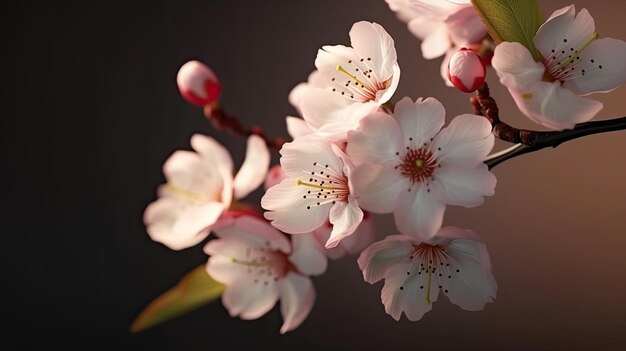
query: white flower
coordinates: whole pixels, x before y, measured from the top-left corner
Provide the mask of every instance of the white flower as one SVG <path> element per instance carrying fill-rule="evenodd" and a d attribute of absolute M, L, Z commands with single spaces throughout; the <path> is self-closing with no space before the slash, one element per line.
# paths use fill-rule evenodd
<path fill-rule="evenodd" d="M 495 177 L 483 162 L 495 143 L 490 124 L 484 117 L 468 114 L 457 116 L 447 127 L 440 131 L 444 123 L 445 111 L 440 102 L 433 98 L 419 99 L 414 103 L 407 97 L 396 104 L 393 117 L 383 113 L 374 113 L 362 120 L 359 130 L 348 135 L 347 153 L 356 166 L 351 178 L 354 195 L 363 209 L 377 213 L 394 213 L 395 221 L 400 232 L 424 239 L 432 238 L 441 226 L 446 204 L 459 205 L 467 207 L 477 206 L 483 202 L 483 196 L 493 195 L 496 182 Z"/>
<path fill-rule="evenodd" d="M 608 92 L 622 85 L 626 79 L 626 42 L 610 38 L 598 39 L 593 18 L 585 8 L 576 15 L 574 4 L 556 11 L 539 29 L 534 40 L 536 46 L 543 58 L 540 62 L 535 62 L 529 51 L 519 43 L 502 43 L 496 47 L 492 63 L 500 78 L 501 83 L 507 87 L 521 111 L 533 121 L 554 130 L 572 129 L 576 124 L 590 120 L 603 108 L 602 103 L 582 96 L 595 92 Z"/>
<path fill-rule="evenodd" d="M 191 145 L 196 152 L 186 151 L 177 151 L 165 162 L 163 169 L 167 182 L 158 188 L 159 199 L 148 206 L 144 213 L 144 222 L 147 227 L 147 231 L 153 240 L 160 242 L 173 249 L 178 250 L 192 246 L 202 241 L 208 234 L 211 228 L 218 220 L 224 211 L 229 209 L 233 196 L 237 199 L 243 198 L 256 189 L 265 179 L 270 160 L 269 152 L 262 138 L 252 135 L 248 140 L 246 158 L 236 177 L 233 178 L 233 163 L 228 151 L 213 139 L 196 133 L 191 139 Z"/>
<path fill-rule="evenodd" d="M 491 272 L 491 265 L 486 247 L 472 231 L 451 227 L 445 227 L 440 230 L 435 238 L 428 242 L 420 242 L 411 237 L 402 235 L 389 236 L 384 240 L 373 244 L 360 255 L 358 262 L 365 280 L 372 284 L 384 279 L 385 283 L 381 295 L 386 312 L 396 320 L 400 319 L 403 312 L 410 321 L 417 321 L 432 308 L 432 303 L 436 301 L 440 292 L 447 296 L 451 302 L 468 311 L 475 311 L 483 309 L 486 303 L 492 302 L 496 295 L 497 285 Z"/>
<path fill-rule="evenodd" d="M 350 32 L 352 48 L 341 45 L 323 47 L 318 53 L 315 63 L 320 75 L 326 79 L 327 88 L 308 88 L 295 99 L 308 125 L 322 137 L 334 139 L 345 139 L 345 133 L 357 127 L 360 119 L 389 100 L 397 88 L 400 74 L 394 42 L 387 32 L 378 24 L 362 21 L 354 24 Z"/>
<path fill-rule="evenodd" d="M 208 274 L 217 281 L 226 285 L 226 289 L 222 297 L 222 301 L 232 317 L 238 316 L 247 320 L 259 318 L 270 310 L 280 298 L 281 304 L 281 312 L 284 322 L 281 328 L 283 334 L 298 327 L 311 311 L 315 298 L 315 292 L 309 276 L 322 274 L 326 270 L 327 262 L 325 256 L 320 252 L 312 236 L 302 235 L 292 237 L 292 245 L 286 237 L 263 220 L 246 216 L 235 218 L 231 225 L 216 228 L 215 232 L 219 239 L 212 240 L 205 246 L 205 252 L 210 255 L 207 265 Z"/>
<path fill-rule="evenodd" d="M 308 233 L 318 229 L 328 220 L 333 224 L 332 234 L 327 243 L 326 247 L 335 247 L 341 239 L 353 233 L 363 218 L 363 213 L 351 193 L 350 189 L 349 178 L 352 167 L 351 163 L 341 149 L 335 145 L 316 138 L 302 137 L 290 143 L 285 144 L 281 150 L 281 165 L 286 177 L 283 181 L 267 190 L 261 201 L 262 207 L 267 210 L 265 217 L 272 221 L 272 225 L 284 232 L 293 234 Z"/>

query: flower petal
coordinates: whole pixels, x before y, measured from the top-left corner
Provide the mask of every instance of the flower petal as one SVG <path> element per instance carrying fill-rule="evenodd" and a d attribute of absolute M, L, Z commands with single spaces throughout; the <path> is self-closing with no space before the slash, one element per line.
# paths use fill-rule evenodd
<path fill-rule="evenodd" d="M 445 209 L 445 205 L 439 198 L 437 191 L 428 191 L 427 186 L 423 185 L 413 186 L 413 191 L 402 195 L 399 200 L 399 204 L 394 213 L 394 217 L 397 228 L 401 233 L 425 240 L 431 239 L 441 227 Z"/>
<path fill-rule="evenodd" d="M 231 226 L 219 226 L 214 229 L 215 234 L 220 238 L 226 239 L 229 238 L 237 238 L 242 241 L 247 242 L 249 246 L 268 247 L 274 250 L 279 250 L 284 253 L 291 253 L 291 245 L 285 236 L 280 232 L 271 226 L 266 221 L 250 216 L 244 215 L 234 219 Z M 209 251 L 208 254 L 215 254 L 220 252 L 215 252 Z M 210 245 L 205 249 L 210 249 Z"/>
<path fill-rule="evenodd" d="M 289 258 L 291 262 L 295 265 L 299 272 L 308 275 L 320 275 L 326 271 L 327 265 L 327 261 L 326 257 L 316 241 L 312 233 L 307 233 L 305 234 L 299 234 L 291 237 L 292 241 L 293 251 Z"/>
<path fill-rule="evenodd" d="M 425 37 L 421 44 L 422 56 L 426 59 L 433 59 L 442 56 L 450 49 L 452 45 L 447 24 L 439 22 L 435 24 L 430 25 L 437 28 L 431 31 L 428 36 Z M 414 28 L 421 23 L 417 21 L 411 21 L 409 24 L 409 29 Z M 414 33 L 417 30 L 413 29 Z"/>
<path fill-rule="evenodd" d="M 396 152 L 403 150 L 402 132 L 396 121 L 390 116 L 384 113 L 378 112 L 374 112 L 361 120 L 359 130 L 348 133 L 348 140 L 347 153 L 355 165 L 359 165 L 367 162 L 373 162 L 381 164 L 395 164 L 399 161 Z"/>
<path fill-rule="evenodd" d="M 234 195 L 236 199 L 240 199 L 246 196 L 260 186 L 264 181 L 267 174 L 270 161 L 270 154 L 265 142 L 262 138 L 256 135 L 252 135 L 248 138 L 247 145 L 247 149 L 245 159 L 241 167 L 234 180 L 233 186 L 234 188 Z"/>
<path fill-rule="evenodd" d="M 464 114 L 454 118 L 451 123 L 438 134 L 433 141 L 431 150 L 436 150 L 437 160 L 442 166 L 463 167 L 475 167 L 483 162 L 493 147 L 494 143 L 494 135 L 491 133 L 492 127 L 486 118 L 476 115 Z"/>
<path fill-rule="evenodd" d="M 279 289 L 274 282 L 265 284 L 259 282 L 255 283 L 250 279 L 239 279 L 226 287 L 222 297 L 222 301 L 232 318 L 238 316 L 243 319 L 248 320 L 257 319 L 272 309 L 279 297 Z"/>
<path fill-rule="evenodd" d="M 341 241 L 340 246 L 344 248 L 347 253 L 354 255 L 358 255 L 367 247 L 377 240 L 377 236 L 376 223 L 373 215 L 365 212 L 362 221 L 353 234 L 345 238 Z"/>
<path fill-rule="evenodd" d="M 296 110 L 300 111 L 300 98 L 303 93 L 309 89 L 316 88 L 323 88 L 327 87 L 326 77 L 317 70 L 314 70 L 309 76 L 307 82 L 303 82 L 295 86 L 290 92 L 288 96 L 288 99 L 291 104 Z"/>
<path fill-rule="evenodd" d="M 482 21 L 475 10 L 472 6 L 467 6 L 451 14 L 445 21 L 448 27 L 449 33 L 452 41 L 456 47 L 462 47 L 481 42 L 487 33 L 487 31 Z"/>
<path fill-rule="evenodd" d="M 309 179 L 311 172 L 316 173 L 320 171 L 325 171 L 323 166 L 338 174 L 343 173 L 343 163 L 333 150 L 330 144 L 326 141 L 314 138 L 301 138 L 284 144 L 280 151 L 281 155 L 280 162 L 286 175 L 291 178 L 298 178 Z"/>
<path fill-rule="evenodd" d="M 326 248 L 334 248 L 341 240 L 350 235 L 353 234 L 363 219 L 363 213 L 353 196 L 348 196 L 348 202 L 340 201 L 334 204 L 330 211 L 329 220 L 333 227 L 330 237 L 326 244 Z"/>
<path fill-rule="evenodd" d="M 193 236 L 192 238 L 177 236 L 173 234 L 173 228 L 174 224 L 179 217 L 181 212 L 189 205 L 184 201 L 174 197 L 167 196 L 159 199 L 148 206 L 144 213 L 144 222 L 147 227 L 146 229 L 152 240 L 162 243 L 172 249 L 177 250 L 183 249 L 194 245 L 200 242 L 204 238 L 201 236 Z"/>
<path fill-rule="evenodd" d="M 422 318 L 424 314 L 432 309 L 432 303 L 436 301 L 438 296 L 439 290 L 436 284 L 430 284 L 430 292 L 427 299 L 428 284 L 424 283 L 422 275 L 415 274 L 407 275 L 406 273 L 411 270 L 411 263 L 393 265 L 385 272 L 385 283 L 380 296 L 385 307 L 385 311 L 397 321 L 399 320 L 403 312 L 410 321 L 416 321 Z"/>
<path fill-rule="evenodd" d="M 194 134 L 191 139 L 191 144 L 192 148 L 206 159 L 211 160 L 214 165 L 219 169 L 224 171 L 224 173 L 232 175 L 233 173 L 233 164 L 232 159 L 227 149 L 212 138 L 199 134 Z"/>
<path fill-rule="evenodd" d="M 519 43 L 515 43 L 503 42 L 496 47 L 491 63 L 500 78 L 501 83 L 510 89 L 515 89 L 521 91 L 528 91 L 534 84 L 542 79 L 545 69 L 543 65 L 535 61 L 527 48 Z"/>
<path fill-rule="evenodd" d="M 192 242 L 195 242 L 204 238 L 208 235 L 208 230 L 217 220 L 224 209 L 224 204 L 217 202 L 211 202 L 197 206 L 191 206 L 185 209 L 175 223 L 173 227 L 173 235 L 179 237 L 175 240 L 180 240 L 183 238 Z"/>
<path fill-rule="evenodd" d="M 360 54 L 361 58 L 371 59 L 372 68 L 380 81 L 384 81 L 390 78 L 393 73 L 393 67 L 397 61 L 397 55 L 394 44 L 393 38 L 387 33 L 383 27 L 378 24 L 365 21 L 361 21 L 354 24 L 350 30 L 351 46 Z"/>
<path fill-rule="evenodd" d="M 574 4 L 555 11 L 551 16 L 538 30 L 534 40 L 536 47 L 541 53 L 543 57 L 547 59 L 556 54 L 558 58 L 560 53 L 568 55 L 572 52 L 582 50 L 594 36 L 595 30 L 594 20 L 586 9 L 581 10 L 576 16 Z"/>
<path fill-rule="evenodd" d="M 400 194 L 406 192 L 410 185 L 408 179 L 404 177 L 396 170 L 392 167 L 378 166 L 378 165 L 366 163 L 358 167 L 353 171 L 351 180 L 353 187 L 353 194 L 357 199 L 361 208 L 376 213 L 387 213 L 391 212 L 398 206 L 397 201 Z"/>
<path fill-rule="evenodd" d="M 408 236 L 402 235 L 391 235 L 380 241 L 374 243 L 365 249 L 360 255 L 357 262 L 363 273 L 364 280 L 369 283 L 373 284 L 384 278 L 386 270 L 396 264 L 403 262 L 408 262 L 410 256 L 415 249 L 413 245 L 414 239 Z"/>
<path fill-rule="evenodd" d="M 214 201 L 220 199 L 220 193 L 224 183 L 223 177 L 214 165 L 196 153 L 188 151 L 179 150 L 173 153 L 166 161 L 163 166 L 163 171 L 168 182 L 161 190 L 162 195 L 169 195 L 174 196 L 191 203 L 210 201 Z"/>
<path fill-rule="evenodd" d="M 595 92 L 608 92 L 615 89 L 623 84 L 626 80 L 626 47 L 626 42 L 617 39 L 609 38 L 604 38 L 593 41 L 580 55 L 581 61 L 576 67 L 576 70 L 582 72 L 576 78 L 570 79 L 564 82 L 563 87 L 571 90 L 574 94 L 583 95 Z"/>
<path fill-rule="evenodd" d="M 394 111 L 394 117 L 398 123 L 404 137 L 404 143 L 409 145 L 411 140 L 414 145 L 420 146 L 426 143 L 430 143 L 431 139 L 438 133 L 445 123 L 445 110 L 442 104 L 434 98 L 418 99 L 413 103 L 410 98 L 405 97 L 396 104 Z"/>
<path fill-rule="evenodd" d="M 435 176 L 442 186 L 445 194 L 447 204 L 469 207 L 473 207 L 482 204 L 485 196 L 490 196 L 495 193 L 496 179 L 495 175 L 489 171 L 486 165 L 482 164 L 475 168 L 463 168 L 441 167 L 436 170 Z"/>
<path fill-rule="evenodd" d="M 302 118 L 289 116 L 285 118 L 286 120 L 287 129 L 290 136 L 294 139 L 301 136 L 307 135 L 313 133 L 313 131 Z"/>
<path fill-rule="evenodd" d="M 315 291 L 309 278 L 290 272 L 285 278 L 281 280 L 280 299 L 280 308 L 283 319 L 283 324 L 280 331 L 283 334 L 296 328 L 303 322 L 310 312 L 313 306 L 315 299 Z"/>

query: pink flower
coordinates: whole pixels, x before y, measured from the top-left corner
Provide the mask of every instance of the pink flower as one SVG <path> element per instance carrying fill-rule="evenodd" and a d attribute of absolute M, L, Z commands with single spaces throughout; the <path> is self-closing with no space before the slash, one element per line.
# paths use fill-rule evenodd
<path fill-rule="evenodd" d="M 451 83 L 458 89 L 463 92 L 468 93 L 475 91 L 482 85 L 485 79 L 485 63 L 475 51 L 469 49 L 463 48 L 452 55 L 448 65 L 448 77 Z"/>
<path fill-rule="evenodd" d="M 387 313 L 398 321 L 403 312 L 410 321 L 417 321 L 432 308 L 432 303 L 436 301 L 440 292 L 447 296 L 450 301 L 465 310 L 472 311 L 482 310 L 486 303 L 492 302 L 496 295 L 497 285 L 491 271 L 491 265 L 486 247 L 472 231 L 451 227 L 440 229 L 435 238 L 428 242 L 420 242 L 409 236 L 399 235 L 388 236 L 385 240 L 374 243 L 361 254 L 358 260 L 359 267 L 363 272 L 364 280 L 372 284 L 384 279 L 385 283 L 381 293 L 381 297 Z"/>
<path fill-rule="evenodd" d="M 221 300 L 231 316 L 248 320 L 257 319 L 272 309 L 278 300 L 284 322 L 280 330 L 283 334 L 298 327 L 308 315 L 312 308 L 315 298 L 315 292 L 309 276 L 322 274 L 326 270 L 327 262 L 325 256 L 319 251 L 313 238 L 309 235 L 293 236 L 291 245 L 284 235 L 262 220 L 251 217 L 244 216 L 235 219 L 231 226 L 222 226 L 214 230 L 219 239 L 209 241 L 205 248 L 205 252 L 210 255 L 207 265 L 208 274 L 217 281 L 227 286 Z"/>
<path fill-rule="evenodd" d="M 426 239 L 431 239 L 440 228 L 446 204 L 473 207 L 483 203 L 483 196 L 493 195 L 496 182 L 495 177 L 483 162 L 495 143 L 490 124 L 484 117 L 466 114 L 458 116 L 445 128 L 440 131 L 444 123 L 445 111 L 440 102 L 433 98 L 419 99 L 414 103 L 407 97 L 396 104 L 393 117 L 380 112 L 374 113 L 362 120 L 359 130 L 348 135 L 347 153 L 356 166 L 351 178 L 355 197 L 363 209 L 376 213 L 394 213 L 395 222 L 400 232 Z"/>
<path fill-rule="evenodd" d="M 378 24 L 362 21 L 354 24 L 350 32 L 352 48 L 340 45 L 332 46 L 324 46 L 318 53 L 315 63 L 319 73 L 326 81 L 326 88 L 309 88 L 298 96 L 299 107 L 308 125 L 322 137 L 334 139 L 344 139 L 347 131 L 357 128 L 360 119 L 389 100 L 397 88 L 400 74 L 394 42 L 387 32 Z"/>
<path fill-rule="evenodd" d="M 159 199 L 148 206 L 145 211 L 144 218 L 148 233 L 154 241 L 160 242 L 173 249 L 178 250 L 192 246 L 202 241 L 219 219 L 221 214 L 230 207 L 233 196 L 237 199 L 243 198 L 262 184 L 269 165 L 270 155 L 263 139 L 254 135 L 249 137 L 245 160 L 237 175 L 233 178 L 233 162 L 227 150 L 213 139 L 196 133 L 191 139 L 191 145 L 195 151 L 176 151 L 165 163 L 163 168 L 167 183 L 158 188 Z"/>
<path fill-rule="evenodd" d="M 352 168 L 352 164 L 340 148 L 325 141 L 309 137 L 302 137 L 284 145 L 280 152 L 282 156 L 280 161 L 287 178 L 280 183 L 270 188 L 263 197 L 261 201 L 262 207 L 267 210 L 265 217 L 272 221 L 272 225 L 284 232 L 292 234 L 308 233 L 320 228 L 328 219 L 333 226 L 331 236 L 326 245 L 328 248 L 336 246 L 343 238 L 353 233 L 363 218 L 363 214 L 351 192 L 349 179 Z"/>
<path fill-rule="evenodd" d="M 595 92 L 608 92 L 622 85 L 626 78 L 626 42 L 610 38 L 598 39 L 593 18 L 585 8 L 576 15 L 574 4 L 556 11 L 550 17 L 540 28 L 535 36 L 534 43 L 543 57 L 542 62 L 535 62 L 529 51 L 519 43 L 502 43 L 496 47 L 492 63 L 500 78 L 500 82 L 508 88 L 520 110 L 533 121 L 554 130 L 572 129 L 576 124 L 590 120 L 603 108 L 602 103 L 582 96 Z"/>
<path fill-rule="evenodd" d="M 213 71 L 209 67 L 198 61 L 189 61 L 182 66 L 179 71 L 177 77 L 177 82 L 180 93 L 189 103 L 199 106 L 204 106 L 213 103 L 219 98 L 221 91 L 221 86 L 217 77 Z"/>
<path fill-rule="evenodd" d="M 333 227 L 331 223 L 327 222 L 312 233 L 318 244 L 321 249 L 328 258 L 332 260 L 336 260 L 341 258 L 348 254 L 353 255 L 358 255 L 367 247 L 375 241 L 377 236 L 374 218 L 371 214 L 364 212 L 363 220 L 352 234 L 343 239 L 338 245 L 332 248 L 325 248 L 326 243 L 329 241 Z"/>

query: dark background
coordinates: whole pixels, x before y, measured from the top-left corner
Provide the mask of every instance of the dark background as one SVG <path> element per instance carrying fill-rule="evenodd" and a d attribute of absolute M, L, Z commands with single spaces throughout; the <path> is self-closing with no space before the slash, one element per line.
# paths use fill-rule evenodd
<path fill-rule="evenodd" d="M 499 286 L 498 299 L 480 312 L 464 312 L 442 297 L 420 322 L 395 321 L 385 314 L 379 297 L 381 286 L 364 284 L 353 258 L 333 263 L 326 274 L 313 280 L 319 293 L 314 310 L 300 328 L 282 337 L 278 332 L 282 320 L 277 309 L 256 321 L 232 320 L 219 302 L 137 335 L 129 334 L 130 323 L 146 304 L 177 282 L 183 274 L 206 261 L 200 245 L 177 253 L 149 240 L 142 222 L 143 208 L 155 198 L 155 189 L 163 180 L 161 164 L 175 149 L 189 149 L 188 140 L 195 131 L 211 135 L 229 147 L 237 164 L 243 160 L 244 140 L 215 131 L 199 112 L 179 97 L 174 78 L 179 67 L 191 58 L 207 62 L 219 75 L 224 87 L 223 104 L 249 124 L 261 124 L 273 135 L 285 135 L 284 116 L 295 113 L 285 98 L 292 87 L 306 78 L 312 68 L 317 48 L 324 44 L 348 44 L 348 32 L 353 22 L 364 19 L 381 23 L 395 39 L 403 75 L 394 102 L 405 96 L 435 96 L 447 106 L 448 118 L 471 110 L 466 96 L 443 86 L 439 76 L 439 60 L 423 61 L 417 41 L 381 0 L 205 1 L 167 2 L 65 2 L 39 6 L 29 2 L 5 1 L 0 14 L 1 126 L 2 231 L 0 235 L 1 307 L 3 344 L 13 349 L 78 345 L 85 349 L 347 349 L 494 349 L 624 349 L 626 342 L 626 239 L 625 132 L 620 132 L 587 138 L 507 162 L 494 170 L 499 182 L 496 196 L 477 209 L 449 208 L 444 223 L 475 229 L 489 245 Z M 626 1 L 588 0 L 576 3 L 591 10 L 600 34 L 625 39 Z M 505 119 L 518 126 L 534 127 L 520 116 L 492 70 L 489 79 Z M 606 103 L 597 120 L 624 114 L 625 88 L 595 97 Z M 569 1 L 540 1 L 546 16 Z M 394 234 L 393 224 L 384 218 L 378 225 L 383 234 Z"/>

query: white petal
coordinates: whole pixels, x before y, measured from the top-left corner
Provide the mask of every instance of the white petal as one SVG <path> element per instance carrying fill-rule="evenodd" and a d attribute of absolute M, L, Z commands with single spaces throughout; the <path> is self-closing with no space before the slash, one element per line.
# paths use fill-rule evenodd
<path fill-rule="evenodd" d="M 431 139 L 436 135 L 443 126 L 445 122 L 445 110 L 442 104 L 434 98 L 418 99 L 413 103 L 410 98 L 405 97 L 396 104 L 394 111 L 394 117 L 398 123 L 404 137 L 404 144 L 411 144 L 408 138 L 412 138 L 413 145 L 420 146 L 426 143 L 430 143 Z"/>
<path fill-rule="evenodd" d="M 469 207 L 473 207 L 482 204 L 484 196 L 490 196 L 495 193 L 496 179 L 495 175 L 489 171 L 486 165 L 482 164 L 475 168 L 461 168 L 441 167 L 436 170 L 435 176 L 442 186 L 444 190 L 447 204 Z"/>
<path fill-rule="evenodd" d="M 437 161 L 443 166 L 449 165 L 455 167 L 475 167 L 483 162 L 493 147 L 494 143 L 494 135 L 491 133 L 492 127 L 485 117 L 475 115 L 465 114 L 454 118 L 451 123 L 438 134 L 433 141 L 431 149 L 436 152 Z"/>
<path fill-rule="evenodd" d="M 206 267 L 208 275 L 218 282 L 226 285 L 230 285 L 243 277 L 241 276 L 246 274 L 245 266 L 233 263 L 233 257 L 218 254 L 213 256 L 209 257 Z M 222 240 L 212 240 L 206 245 L 212 244 Z"/>
<path fill-rule="evenodd" d="M 296 110 L 300 111 L 300 98 L 303 93 L 309 89 L 316 88 L 322 88 L 327 87 L 327 83 L 325 77 L 318 70 L 314 70 L 309 76 L 307 81 L 299 84 L 291 90 L 288 96 L 288 99 L 291 104 Z"/>
<path fill-rule="evenodd" d="M 402 195 L 399 201 L 398 207 L 394 210 L 394 217 L 396 225 L 399 231 L 404 234 L 413 236 L 420 239 L 427 240 L 433 237 L 441 227 L 445 208 L 445 204 L 441 202 L 436 191 L 422 184 L 411 187 L 412 191 Z M 432 190 L 429 193 L 428 189 Z"/>
<path fill-rule="evenodd" d="M 262 138 L 256 135 L 251 135 L 248 139 L 245 160 L 235 178 L 233 185 L 235 198 L 240 199 L 246 196 L 260 186 L 264 181 L 267 174 L 270 162 L 270 154 L 265 142 Z"/>
<path fill-rule="evenodd" d="M 287 129 L 290 136 L 294 139 L 301 136 L 307 135 L 313 133 L 313 131 L 302 118 L 287 116 L 286 121 Z"/>
<path fill-rule="evenodd" d="M 484 38 L 487 33 L 487 31 L 482 21 L 475 10 L 472 6 L 467 6 L 449 16 L 445 21 L 448 27 L 449 33 L 452 41 L 456 47 L 464 47 L 478 43 Z"/>
<path fill-rule="evenodd" d="M 358 167 L 353 171 L 351 180 L 353 187 L 353 194 L 357 199 L 361 208 L 376 213 L 387 213 L 391 212 L 398 206 L 397 201 L 399 196 L 410 188 L 410 184 L 408 180 L 392 167 L 381 166 L 366 163 Z"/>
<path fill-rule="evenodd" d="M 485 304 L 493 301 L 496 296 L 497 285 L 489 267 L 490 267 L 490 262 L 482 262 L 483 258 L 481 253 L 486 251 L 485 244 L 467 239 L 457 239 L 452 241 L 446 246 L 450 264 L 451 279 L 446 282 L 448 291 L 447 295 L 451 302 L 458 305 L 465 310 L 474 311 L 483 309 Z"/>
<path fill-rule="evenodd" d="M 441 63 L 440 68 L 440 74 L 446 85 L 446 86 L 450 87 L 454 87 L 454 86 L 451 82 L 448 76 L 448 66 L 451 58 L 456 52 L 456 50 L 449 50 L 444 57 L 444 58 Z"/>
<path fill-rule="evenodd" d="M 372 23 L 364 21 L 361 21 L 354 24 L 350 32 L 351 44 L 354 49 L 360 54 L 361 58 L 371 58 L 371 64 L 376 75 L 379 80 L 384 81 L 390 78 L 394 72 L 392 67 L 396 64 L 397 56 L 393 40 L 384 28 L 376 23 Z"/>
<path fill-rule="evenodd" d="M 343 173 L 343 163 L 333 150 L 330 144 L 326 141 L 313 138 L 299 138 L 289 143 L 285 143 L 280 151 L 281 155 L 281 165 L 286 175 L 291 178 L 298 178 L 309 179 L 311 172 L 316 173 L 328 169 L 337 174 Z"/>
<path fill-rule="evenodd" d="M 439 290 L 437 284 L 432 283 L 429 285 L 425 274 L 420 275 L 416 274 L 407 275 L 407 272 L 411 271 L 411 263 L 397 264 L 389 268 L 385 274 L 385 283 L 380 296 L 385 307 L 385 311 L 396 320 L 399 320 L 403 312 L 410 321 L 416 321 L 422 318 L 424 314 L 432 309 L 432 303 L 436 301 L 438 296 Z M 427 296 L 428 287 L 430 287 L 430 294 Z"/>
<path fill-rule="evenodd" d="M 545 69 L 543 65 L 535 61 L 529 51 L 524 46 L 519 43 L 515 43 L 503 42 L 496 47 L 491 63 L 500 78 L 501 83 L 510 89 L 515 89 L 521 91 L 529 90 L 534 84 L 542 79 Z"/>
<path fill-rule="evenodd" d="M 312 233 L 301 234 L 291 236 L 292 241 L 293 251 L 289 258 L 290 261 L 295 265 L 299 272 L 308 275 L 319 275 L 325 272 L 327 267 L 327 260 L 323 252 L 317 243 Z"/>
<path fill-rule="evenodd" d="M 362 119 L 358 131 L 348 133 L 348 140 L 347 153 L 355 165 L 359 165 L 367 162 L 375 162 L 381 164 L 391 164 L 395 165 L 399 160 L 395 153 L 403 150 L 404 146 L 402 139 L 402 132 L 394 118 L 384 113 L 379 112 L 375 112 Z"/>
<path fill-rule="evenodd" d="M 175 151 L 166 161 L 163 166 L 163 171 L 168 182 L 163 189 L 163 193 L 178 197 L 191 203 L 197 203 L 220 200 L 220 194 L 224 184 L 224 179 L 219 171 L 211 161 L 207 160 L 196 153 L 188 151 Z"/>
<path fill-rule="evenodd" d="M 439 57 L 443 55 L 450 49 L 452 45 L 447 27 L 444 23 L 440 23 L 437 27 L 437 29 L 433 31 L 425 38 L 421 44 L 422 56 L 426 59 L 433 59 Z M 411 21 L 410 26 L 412 27 L 416 25 L 416 21 Z"/>
<path fill-rule="evenodd" d="M 549 82 L 538 82 L 533 86 L 531 91 L 523 94 L 515 91 L 509 90 L 521 112 L 535 122 L 555 130 L 572 129 L 576 124 L 588 121 L 594 117 L 602 108 L 603 104 L 597 101 L 582 97 L 576 95 L 569 90 L 562 87 L 559 82 L 547 83 Z"/>
<path fill-rule="evenodd" d="M 232 159 L 227 149 L 212 138 L 199 134 L 194 134 L 191 139 L 191 145 L 193 149 L 205 158 L 212 161 L 218 169 L 223 169 L 227 173 L 232 175 L 233 171 L 233 164 Z"/>
<path fill-rule="evenodd" d="M 183 240 L 191 242 L 199 242 L 207 236 L 210 228 L 217 220 L 224 210 L 224 204 L 217 202 L 211 202 L 197 206 L 190 206 L 184 210 L 174 224 L 173 229 L 173 235 L 177 237 L 175 240 Z"/>
<path fill-rule="evenodd" d="M 604 38 L 593 41 L 580 55 L 581 63 L 577 64 L 575 70 L 580 73 L 576 78 L 565 81 L 563 87 L 571 90 L 574 94 L 583 95 L 595 92 L 607 92 L 615 89 L 623 84 L 626 80 L 626 42 L 617 39 L 609 38 Z M 583 69 L 585 74 L 581 75 Z"/>
<path fill-rule="evenodd" d="M 219 237 L 224 239 L 231 238 L 237 238 L 246 242 L 251 246 L 264 247 L 268 247 L 273 250 L 279 250 L 284 253 L 291 253 L 291 245 L 285 236 L 280 232 L 271 226 L 266 221 L 250 216 L 241 216 L 234 219 L 232 225 L 226 226 L 219 226 L 214 229 L 215 234 Z M 213 251 L 208 254 L 215 254 Z"/>
<path fill-rule="evenodd" d="M 174 235 L 173 227 L 176 221 L 180 216 L 181 212 L 189 205 L 186 202 L 175 197 L 167 196 L 159 199 L 148 206 L 144 213 L 144 221 L 146 229 L 152 240 L 162 243 L 172 249 L 178 250 L 193 246 L 203 240 L 205 237 L 196 235 L 189 237 Z"/>
<path fill-rule="evenodd" d="M 333 206 L 330 211 L 329 218 L 330 222 L 333 226 L 330 238 L 326 244 L 327 249 L 337 246 L 341 240 L 350 235 L 353 234 L 363 219 L 363 213 L 356 202 L 356 201 L 351 194 L 348 198 L 349 202 L 340 201 L 336 203 Z"/>
<path fill-rule="evenodd" d="M 384 277 L 387 270 L 392 266 L 398 263 L 404 262 L 408 262 L 410 256 L 414 250 L 414 239 L 410 237 L 402 235 L 391 235 L 380 241 L 374 243 L 365 249 L 360 255 L 358 259 L 359 268 L 363 271 L 363 276 L 365 281 L 371 284 L 376 283 Z"/>
<path fill-rule="evenodd" d="M 272 309 L 279 297 L 279 290 L 276 283 L 263 284 L 261 281 L 253 282 L 252 278 L 248 279 L 244 279 L 235 280 L 231 285 L 227 286 L 222 297 L 222 302 L 232 317 L 238 316 L 246 320 L 252 320 L 260 317 Z"/>
<path fill-rule="evenodd" d="M 354 255 L 358 255 L 367 247 L 377 240 L 377 233 L 375 220 L 373 215 L 365 212 L 362 221 L 353 234 L 343 239 L 338 247 L 342 247 L 348 253 Z"/>
<path fill-rule="evenodd" d="M 283 334 L 296 328 L 303 322 L 310 312 L 313 306 L 315 299 L 315 291 L 309 278 L 293 273 L 288 273 L 286 277 L 281 280 L 280 303 L 281 314 L 284 321 L 280 331 Z"/>
<path fill-rule="evenodd" d="M 535 37 L 534 41 L 537 48 L 546 59 L 555 54 L 559 57 L 559 54 L 563 55 L 562 50 L 567 55 L 574 51 L 581 51 L 593 36 L 595 32 L 595 27 L 594 20 L 586 9 L 582 10 L 575 16 L 575 5 L 570 5 L 554 12 L 551 16 L 539 29 Z"/>

